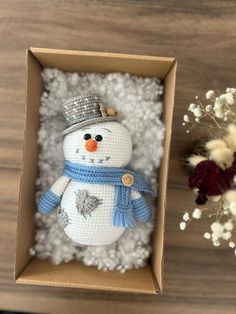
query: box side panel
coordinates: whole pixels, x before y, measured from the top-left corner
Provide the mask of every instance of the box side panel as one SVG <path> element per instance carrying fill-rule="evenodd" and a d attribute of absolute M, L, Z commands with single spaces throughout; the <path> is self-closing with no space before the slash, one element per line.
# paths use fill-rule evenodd
<path fill-rule="evenodd" d="M 38 111 L 41 93 L 42 93 L 42 84 L 40 72 L 41 72 L 41 66 L 35 59 L 31 52 L 27 52 L 27 59 L 26 82 L 26 117 L 24 135 L 23 158 L 21 171 L 20 190 L 19 194 L 17 227 L 16 238 L 15 265 L 15 276 L 17 277 L 21 270 L 24 268 L 31 258 L 28 251 L 30 246 L 32 245 L 34 232 L 34 219 L 33 217 L 35 209 L 35 182 L 37 174 L 37 158 L 38 154 L 37 139 L 37 133 L 39 126 L 39 115 Z"/>
<path fill-rule="evenodd" d="M 101 73 L 118 72 L 128 73 L 143 76 L 158 77 L 162 80 L 168 72 L 173 62 L 173 58 L 165 58 L 161 57 L 147 56 L 123 54 L 76 51 L 58 50 L 49 49 L 31 48 L 33 53 L 44 67 L 58 68 L 64 71 L 73 72 L 97 72 Z"/>
<path fill-rule="evenodd" d="M 56 266 L 51 264 L 49 261 L 41 261 L 34 258 L 20 275 L 16 283 L 43 285 L 68 287 L 111 291 L 118 291 L 139 293 L 156 294 L 156 291 L 152 276 L 150 265 L 138 270 L 130 270 L 123 274 L 115 271 L 113 272 L 105 272 L 97 270 L 95 267 L 89 267 L 79 262 L 72 262 L 65 264 L 61 264 Z"/>
<path fill-rule="evenodd" d="M 154 249 L 153 253 L 152 258 L 153 271 L 158 283 L 161 290 L 163 286 L 162 280 L 163 264 L 163 254 L 164 238 L 165 220 L 164 222 L 165 215 L 167 184 L 169 164 L 169 156 L 171 140 L 172 124 L 173 111 L 174 103 L 175 83 L 176 77 L 176 69 L 177 65 L 175 63 L 172 69 L 167 76 L 164 83 L 164 105 L 163 120 L 165 127 L 164 153 L 159 173 L 159 185 L 158 206 L 156 223 L 153 238 L 154 243 L 153 244 Z"/>

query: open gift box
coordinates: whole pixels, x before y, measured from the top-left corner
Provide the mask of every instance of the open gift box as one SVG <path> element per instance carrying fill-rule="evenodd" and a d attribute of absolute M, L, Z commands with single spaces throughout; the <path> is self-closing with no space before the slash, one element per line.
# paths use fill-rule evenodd
<path fill-rule="evenodd" d="M 154 294 L 163 290 L 163 259 L 164 225 L 168 168 L 174 98 L 176 70 L 176 62 L 174 58 L 107 53 L 59 50 L 36 48 L 31 48 L 27 52 L 26 99 L 26 119 L 24 135 L 24 146 L 20 185 L 18 218 L 17 223 L 15 263 L 15 279 L 17 283 L 79 288 Z M 55 68 L 69 72 L 94 72 L 103 73 L 120 72 L 133 74 L 144 77 L 158 77 L 164 82 L 164 98 L 163 119 L 165 126 L 164 153 L 159 172 L 159 186 L 155 227 L 152 239 L 153 251 L 150 263 L 144 268 L 130 270 L 123 274 L 116 271 L 101 272 L 94 267 L 88 267 L 77 261 L 62 264 L 55 266 L 50 261 L 40 260 L 29 255 L 29 249 L 34 243 L 34 214 L 36 210 L 35 197 L 35 183 L 38 173 L 37 161 L 38 157 L 37 134 L 40 124 L 39 108 L 41 95 L 43 91 L 43 83 L 41 77 L 41 72 L 44 67 Z"/>

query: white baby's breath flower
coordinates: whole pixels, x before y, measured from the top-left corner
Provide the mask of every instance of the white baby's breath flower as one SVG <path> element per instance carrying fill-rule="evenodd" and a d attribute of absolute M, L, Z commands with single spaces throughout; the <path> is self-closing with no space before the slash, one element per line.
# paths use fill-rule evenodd
<path fill-rule="evenodd" d="M 188 212 L 185 212 L 184 216 L 183 214 L 183 219 L 184 221 L 188 221 L 190 217 Z"/>
<path fill-rule="evenodd" d="M 184 115 L 183 118 L 184 122 L 190 122 L 190 120 L 188 115 Z"/>
<path fill-rule="evenodd" d="M 218 96 L 215 101 L 213 109 L 216 110 L 222 109 L 222 105 L 223 105 L 220 98 Z"/>
<path fill-rule="evenodd" d="M 234 253 L 236 256 L 236 250 L 235 248 Z"/>
<path fill-rule="evenodd" d="M 227 93 L 225 99 L 226 97 L 226 101 L 228 105 L 233 105 L 235 101 L 233 95 L 231 93 Z"/>
<path fill-rule="evenodd" d="M 236 94 L 236 88 L 227 88 L 226 91 L 226 93 Z"/>
<path fill-rule="evenodd" d="M 236 202 L 231 202 L 229 206 L 229 209 L 232 215 L 235 216 L 236 216 Z"/>
<path fill-rule="evenodd" d="M 193 103 L 192 102 L 189 106 L 188 110 L 192 112 L 194 112 L 192 111 L 196 108 L 196 104 Z"/>
<path fill-rule="evenodd" d="M 217 247 L 220 246 L 220 242 L 218 241 L 213 241 L 213 245 Z"/>
<path fill-rule="evenodd" d="M 196 210 L 195 208 L 192 214 L 192 217 L 195 219 L 200 219 L 202 215 L 202 211 L 200 209 L 196 208 Z"/>
<path fill-rule="evenodd" d="M 223 94 L 219 96 L 219 98 L 222 104 L 226 103 L 226 94 Z"/>
<path fill-rule="evenodd" d="M 231 248 L 235 248 L 235 242 L 231 241 L 229 243 L 229 247 Z"/>
<path fill-rule="evenodd" d="M 200 118 L 202 115 L 202 110 L 198 107 L 194 109 L 193 112 L 194 116 L 198 118 Z"/>
<path fill-rule="evenodd" d="M 217 110 L 219 109 L 215 110 L 215 116 L 220 119 L 223 119 L 225 116 L 223 111 L 221 110 Z"/>
<path fill-rule="evenodd" d="M 207 105 L 206 108 L 207 113 L 208 112 L 212 111 L 213 108 L 212 105 Z"/>
<path fill-rule="evenodd" d="M 225 240 L 229 240 L 231 238 L 232 234 L 230 231 L 226 231 L 228 232 L 225 232 L 222 234 L 222 238 Z"/>
<path fill-rule="evenodd" d="M 187 124 L 183 122 L 182 125 L 185 126 Z"/>
<path fill-rule="evenodd" d="M 205 240 L 206 239 L 210 239 L 211 238 L 211 234 L 209 232 L 205 232 L 204 235 Z"/>
<path fill-rule="evenodd" d="M 186 228 L 186 223 L 183 221 L 182 221 L 179 226 L 180 228 L 180 230 L 185 230 Z"/>
<path fill-rule="evenodd" d="M 190 131 L 188 130 L 186 130 L 187 135 Z"/>
<path fill-rule="evenodd" d="M 199 118 L 195 118 L 195 122 L 199 123 L 200 121 L 200 119 Z"/>
<path fill-rule="evenodd" d="M 232 220 L 228 220 L 225 224 L 224 222 L 224 229 L 228 231 L 232 231 L 234 228 L 234 224 L 233 226 Z"/>
<path fill-rule="evenodd" d="M 206 99 L 210 99 L 214 98 L 215 94 L 216 93 L 212 90 L 208 90 L 210 91 L 207 91 L 206 95 Z"/>
<path fill-rule="evenodd" d="M 210 227 L 213 232 L 213 233 L 220 234 L 223 232 L 224 228 L 222 224 L 218 222 L 213 222 L 215 223 L 212 223 Z"/>

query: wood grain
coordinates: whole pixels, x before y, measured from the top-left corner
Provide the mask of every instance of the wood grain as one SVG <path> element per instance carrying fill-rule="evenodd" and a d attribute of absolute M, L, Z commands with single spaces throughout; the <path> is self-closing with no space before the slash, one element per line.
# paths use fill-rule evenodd
<path fill-rule="evenodd" d="M 192 206 L 192 197 L 186 189 L 186 179 L 181 167 L 181 158 L 184 148 L 192 140 L 185 135 L 181 125 L 182 116 L 187 104 L 193 100 L 195 95 L 203 97 L 206 90 L 210 88 L 222 90 L 229 86 L 235 86 L 236 42 L 236 1 L 176 1 L 104 0 L 78 1 L 48 0 L 34 1 L 0 0 L 0 68 L 1 72 L 0 79 L 0 183 L 1 190 L 0 207 L 0 248 L 2 253 L 0 257 L 0 308 L 33 312 L 54 313 L 90 313 L 94 311 L 101 313 L 204 313 L 224 314 L 235 313 L 236 305 L 236 276 L 235 259 L 227 249 L 215 250 L 202 238 L 202 234 L 207 228 L 207 223 L 192 226 L 186 233 L 181 233 L 178 228 L 179 219 L 182 212 Z M 164 294 L 160 296 L 150 296 L 89 292 L 71 289 L 19 286 L 13 282 L 13 266 L 16 212 L 22 150 L 24 119 L 24 84 L 25 50 L 29 46 L 129 53 L 177 57 L 178 65 L 173 135 L 171 155 L 166 224 L 165 251 L 165 287 Z"/>

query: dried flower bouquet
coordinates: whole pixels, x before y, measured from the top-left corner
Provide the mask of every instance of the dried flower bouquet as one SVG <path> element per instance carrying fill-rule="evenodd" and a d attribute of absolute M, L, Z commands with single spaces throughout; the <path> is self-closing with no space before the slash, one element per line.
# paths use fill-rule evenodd
<path fill-rule="evenodd" d="M 180 229 L 185 230 L 187 225 L 192 221 L 207 218 L 211 219 L 210 231 L 204 233 L 204 238 L 211 240 L 214 246 L 219 246 L 224 241 L 228 241 L 229 247 L 233 249 L 236 256 L 236 244 L 233 239 L 233 232 L 236 227 L 236 107 L 236 88 L 227 88 L 225 93 L 218 95 L 211 89 L 206 94 L 207 105 L 203 104 L 197 96 L 195 103 L 191 103 L 188 108 L 189 113 L 183 116 L 183 126 L 186 127 L 186 133 L 190 133 L 195 127 L 204 131 L 204 136 L 208 138 L 201 146 L 199 151 L 193 152 L 187 159 L 191 172 L 188 181 L 189 188 L 197 195 L 195 201 L 198 207 L 190 211 L 185 212 L 180 223 Z"/>

